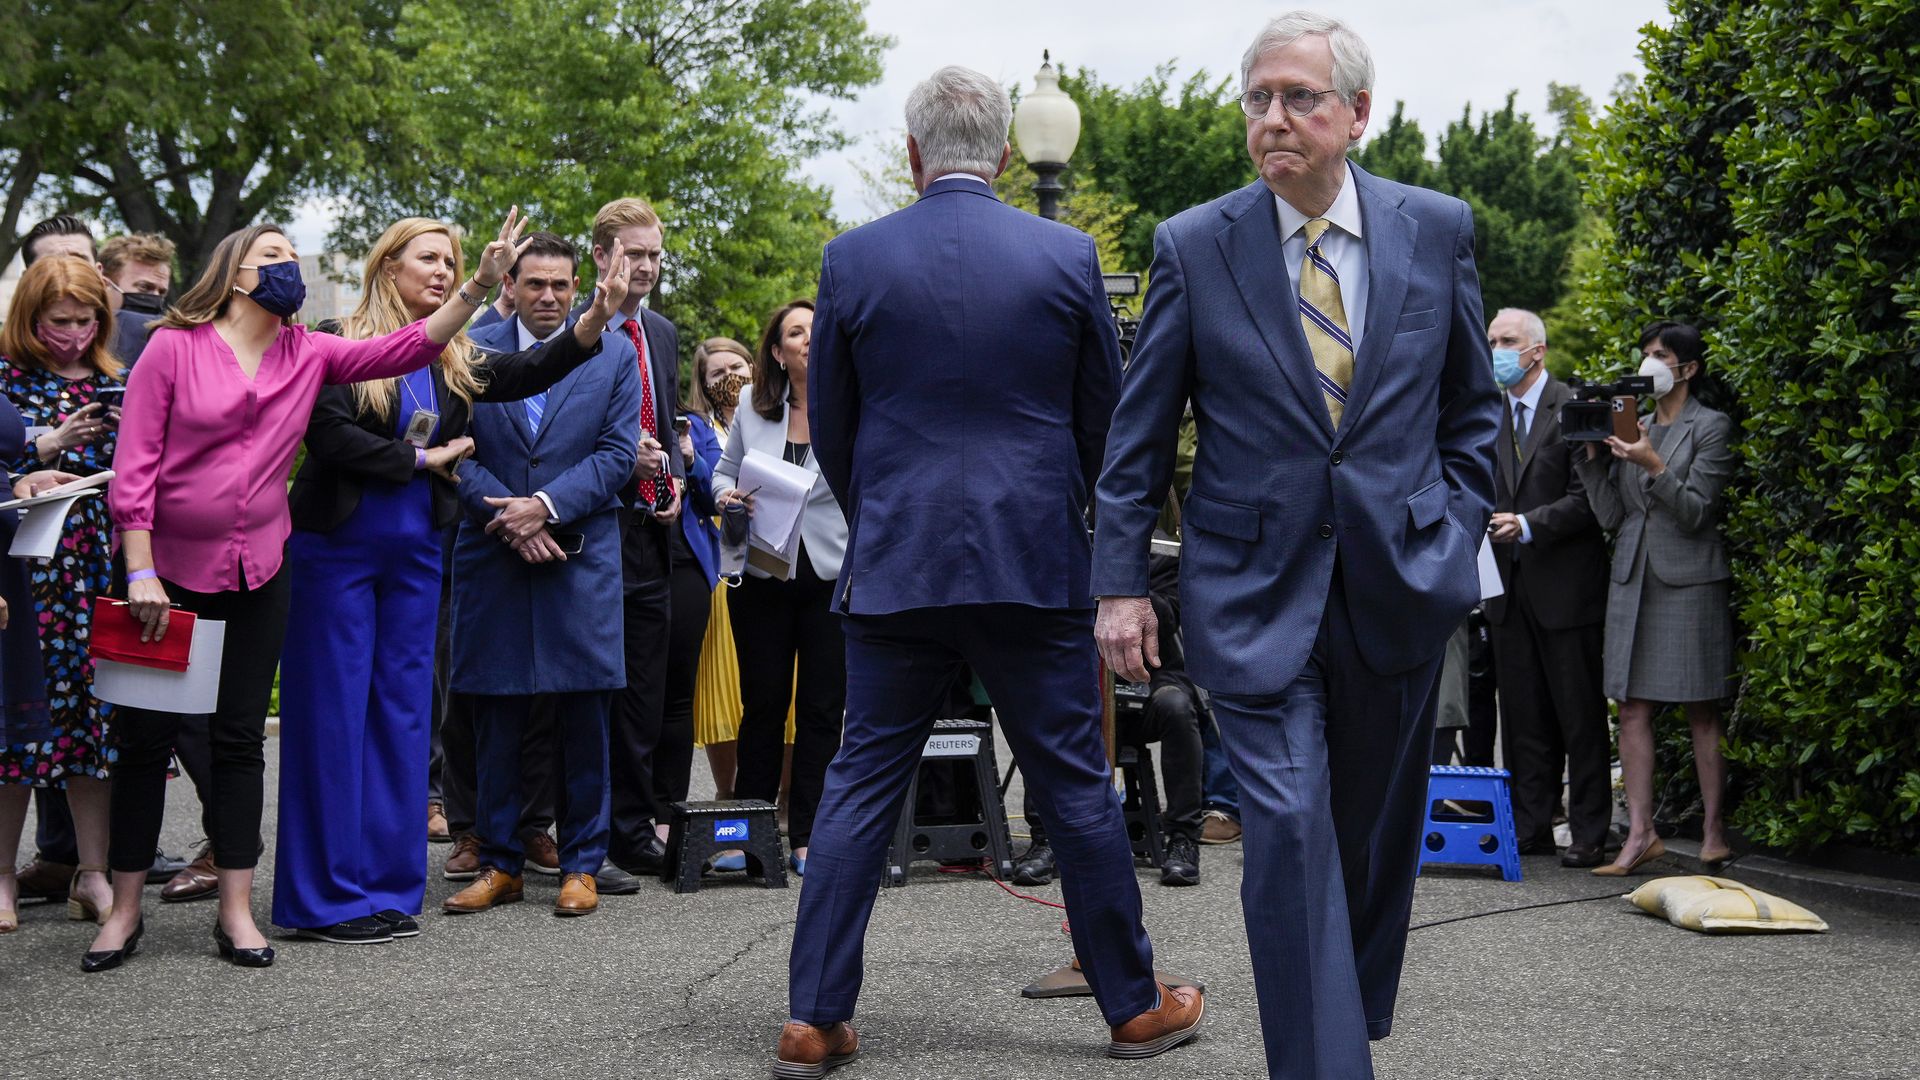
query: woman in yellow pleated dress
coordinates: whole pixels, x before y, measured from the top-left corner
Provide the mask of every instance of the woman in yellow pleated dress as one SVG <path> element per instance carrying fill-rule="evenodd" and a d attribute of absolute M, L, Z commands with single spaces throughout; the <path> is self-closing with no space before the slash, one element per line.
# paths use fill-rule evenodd
<path fill-rule="evenodd" d="M 728 582 L 723 578 L 715 588 L 697 675 L 694 705 L 695 743 L 705 748 L 719 799 L 732 799 L 737 762 L 737 742 L 742 710 L 738 663 L 727 610 Z M 726 441 L 741 389 L 750 379 L 751 354 L 746 346 L 728 337 L 709 338 L 695 348 L 687 406 L 713 428 L 722 445 Z M 790 708 L 785 737 L 790 752 L 794 734 L 794 719 Z M 784 802 L 786 784 L 783 774 L 782 797 Z"/>

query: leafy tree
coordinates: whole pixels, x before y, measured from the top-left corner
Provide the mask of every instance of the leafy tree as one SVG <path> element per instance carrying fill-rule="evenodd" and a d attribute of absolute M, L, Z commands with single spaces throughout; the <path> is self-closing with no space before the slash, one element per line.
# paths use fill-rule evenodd
<path fill-rule="evenodd" d="M 1843 840 L 1920 853 L 1920 715 L 1911 677 L 1920 648 L 1920 461 L 1912 433 L 1920 423 L 1920 194 L 1911 165 L 1920 153 L 1920 6 L 1835 0 L 1672 0 L 1673 26 L 1651 29 L 1642 47 L 1647 77 L 1602 120 L 1591 152 L 1592 201 L 1609 225 L 1600 260 L 1582 279 L 1582 307 L 1607 340 L 1623 351 L 1650 317 L 1678 317 L 1702 324 L 1728 409 L 1743 422 L 1742 469 L 1731 489 L 1724 528 L 1735 563 L 1738 611 L 1749 636 L 1742 654 L 1743 684 L 1728 747 L 1744 790 L 1735 823 L 1764 843 L 1801 849 Z"/>
<path fill-rule="evenodd" d="M 355 211 L 335 239 L 352 250 L 395 217 L 422 212 L 488 231 L 511 203 L 527 208 L 535 225 L 584 241 L 597 207 L 621 195 L 646 197 L 663 215 L 669 258 L 652 304 L 699 336 L 726 334 L 751 340 L 768 312 L 790 298 L 813 294 L 820 247 L 833 233 L 828 192 L 797 177 L 797 162 L 844 143 L 817 100 L 844 96 L 877 80 L 884 39 L 867 32 L 860 0 L 651 0 L 504 0 L 478 20 L 461 0 L 418 0 L 406 6 L 393 35 L 413 119 L 407 129 L 381 147 L 374 167 L 348 188 Z"/>
<path fill-rule="evenodd" d="M 16 5 L 0 44 L 0 169 L 6 180 L 5 207 L 0 212 L 0 259 L 16 250 L 26 209 L 37 202 L 119 222 L 132 230 L 162 232 L 180 246 L 183 269 L 191 274 L 223 235 L 262 217 L 283 215 L 298 201 L 344 179 L 364 163 L 363 146 L 397 124 L 390 107 L 395 66 L 384 48 L 395 4 L 324 0 L 208 0 L 191 5 L 34 2 Z"/>

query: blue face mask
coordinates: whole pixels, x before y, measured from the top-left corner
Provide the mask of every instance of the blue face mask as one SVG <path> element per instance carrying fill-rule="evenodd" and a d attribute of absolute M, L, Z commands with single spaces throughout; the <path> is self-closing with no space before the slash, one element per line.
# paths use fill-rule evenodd
<path fill-rule="evenodd" d="M 1516 384 L 1524 378 L 1527 370 L 1520 365 L 1520 351 L 1509 349 L 1493 349 L 1492 354 L 1492 363 L 1494 378 L 1500 387 L 1507 388 Z"/>
<path fill-rule="evenodd" d="M 271 313 L 282 318 L 290 317 L 300 309 L 307 294 L 298 261 L 284 261 L 253 267 L 241 266 L 240 269 L 256 269 L 260 280 L 254 289 L 244 294 Z M 240 291 L 236 284 L 235 291 Z"/>

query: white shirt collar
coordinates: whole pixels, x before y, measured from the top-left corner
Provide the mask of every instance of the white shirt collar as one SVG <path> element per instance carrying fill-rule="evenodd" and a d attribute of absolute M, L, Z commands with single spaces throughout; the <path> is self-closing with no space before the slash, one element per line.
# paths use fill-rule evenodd
<path fill-rule="evenodd" d="M 1340 191 L 1326 213 L 1319 215 L 1346 234 L 1357 239 L 1362 236 L 1362 222 L 1357 195 L 1357 187 L 1350 162 L 1345 167 L 1345 173 Z M 1289 241 L 1313 216 L 1302 213 L 1276 194 L 1274 198 L 1279 214 L 1279 229 L 1282 242 Z"/>
<path fill-rule="evenodd" d="M 1540 398 L 1551 376 L 1542 371 L 1529 389 L 1519 397 L 1514 397 L 1509 391 L 1507 395 L 1509 413 L 1513 411 L 1515 405 L 1525 404 L 1529 423 L 1538 415 Z M 1544 366 L 1544 357 L 1539 363 Z"/>
<path fill-rule="evenodd" d="M 551 333 L 544 337 L 536 337 L 523 321 L 516 316 L 514 320 L 519 344 L 519 351 L 527 351 L 540 344 L 550 342 L 568 328 L 564 322 Z"/>
<path fill-rule="evenodd" d="M 991 183 L 978 175 L 964 172 L 953 172 L 942 175 L 931 182 L 929 186 L 951 179 L 966 179 L 984 185 L 991 188 Z"/>

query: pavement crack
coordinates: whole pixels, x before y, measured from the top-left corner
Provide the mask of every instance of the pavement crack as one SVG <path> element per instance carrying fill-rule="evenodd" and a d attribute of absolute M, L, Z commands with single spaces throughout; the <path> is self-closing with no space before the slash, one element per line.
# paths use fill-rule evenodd
<path fill-rule="evenodd" d="M 693 1009 L 695 999 L 725 974 L 744 960 L 757 948 L 766 943 L 791 923 L 788 919 L 760 925 L 755 935 L 715 968 L 687 986 L 679 1011 L 686 1015 L 686 1019 L 676 1023 L 661 1026 L 644 1033 L 644 1038 L 691 1030 L 705 1018 L 696 1016 Z"/>

